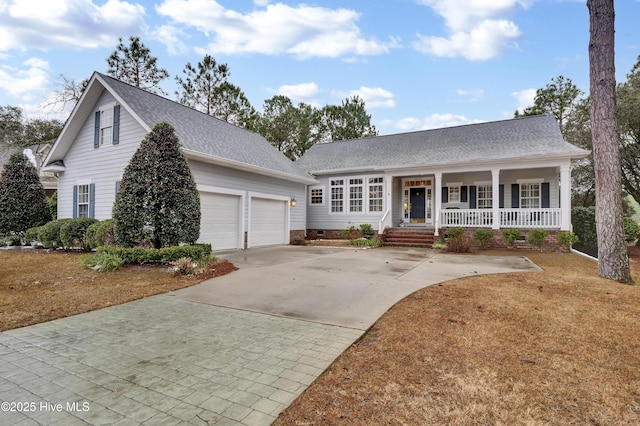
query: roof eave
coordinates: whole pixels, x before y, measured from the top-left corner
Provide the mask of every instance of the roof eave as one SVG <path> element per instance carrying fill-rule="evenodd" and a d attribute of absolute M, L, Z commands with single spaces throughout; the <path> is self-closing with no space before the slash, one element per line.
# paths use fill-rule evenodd
<path fill-rule="evenodd" d="M 187 158 L 202 161 L 211 164 L 219 165 L 235 169 L 278 178 L 290 181 L 306 184 L 314 184 L 319 182 L 311 177 L 307 177 L 299 176 L 267 168 L 252 165 L 232 160 L 206 154 L 192 150 L 183 148 L 183 151 Z"/>

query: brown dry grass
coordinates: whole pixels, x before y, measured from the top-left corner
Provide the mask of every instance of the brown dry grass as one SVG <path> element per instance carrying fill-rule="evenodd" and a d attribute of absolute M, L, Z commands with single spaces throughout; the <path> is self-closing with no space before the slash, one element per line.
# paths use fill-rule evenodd
<path fill-rule="evenodd" d="M 419 425 L 475 425 L 479 424 L 522 425 L 628 425 L 640 423 L 640 287 L 624 285 L 598 278 L 596 263 L 571 254 L 511 251 L 490 253 L 528 255 L 544 272 L 469 277 L 426 288 L 401 301 L 382 317 L 362 339 L 350 348 L 299 398 L 275 421 L 277 425 L 361 424 Z M 640 264 L 635 256 L 632 261 L 634 280 L 640 282 Z"/>
<path fill-rule="evenodd" d="M 222 262 L 201 276 L 175 276 L 168 272 L 167 266 L 128 266 L 114 272 L 102 273 L 84 267 L 80 259 L 81 254 L 72 252 L 50 252 L 43 250 L 0 250 L 0 331 L 21 327 L 89 311 L 193 285 L 213 276 L 222 275 L 236 269 L 229 262 Z"/>

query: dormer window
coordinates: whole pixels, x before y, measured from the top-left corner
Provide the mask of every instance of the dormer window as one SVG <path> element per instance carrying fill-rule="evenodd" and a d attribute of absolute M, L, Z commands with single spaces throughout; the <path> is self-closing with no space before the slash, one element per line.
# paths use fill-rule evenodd
<path fill-rule="evenodd" d="M 113 109 L 111 108 L 100 111 L 100 145 L 112 144 L 113 137 Z"/>
<path fill-rule="evenodd" d="M 117 145 L 119 142 L 120 105 L 113 105 L 102 108 L 95 112 L 95 123 L 94 144 L 94 148 L 98 148 L 102 146 L 113 145 Z"/>

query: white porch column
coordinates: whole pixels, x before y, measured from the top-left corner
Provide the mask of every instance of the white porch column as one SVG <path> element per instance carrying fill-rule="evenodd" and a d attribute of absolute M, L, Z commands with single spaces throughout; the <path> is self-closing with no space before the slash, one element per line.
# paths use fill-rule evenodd
<path fill-rule="evenodd" d="M 385 175 L 384 186 L 385 195 L 384 210 L 383 215 L 388 211 L 389 213 L 382 224 L 383 231 L 387 224 L 392 227 L 394 226 L 393 215 L 393 199 L 392 195 L 393 187 L 393 181 L 394 177 L 390 175 Z"/>
<path fill-rule="evenodd" d="M 570 164 L 567 164 L 560 166 L 560 196 L 561 218 L 561 225 L 560 229 L 563 231 L 571 231 L 571 187 Z"/>
<path fill-rule="evenodd" d="M 496 230 L 500 228 L 500 222 L 499 199 L 499 181 L 500 169 L 491 169 L 492 177 L 492 213 L 493 217 L 492 224 L 492 229 Z"/>
<path fill-rule="evenodd" d="M 435 172 L 435 202 L 434 233 L 435 236 L 439 236 L 439 231 L 441 214 L 442 194 L 442 172 Z"/>

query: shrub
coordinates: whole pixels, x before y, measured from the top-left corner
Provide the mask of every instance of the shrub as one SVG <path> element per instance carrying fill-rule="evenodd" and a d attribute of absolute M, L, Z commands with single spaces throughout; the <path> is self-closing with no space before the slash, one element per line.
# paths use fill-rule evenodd
<path fill-rule="evenodd" d="M 124 263 L 123 259 L 117 255 L 114 254 L 104 253 L 93 255 L 87 255 L 82 258 L 83 263 L 87 266 L 94 268 L 101 272 L 108 272 L 116 270 L 121 267 Z"/>
<path fill-rule="evenodd" d="M 470 237 L 466 233 L 464 229 L 459 227 L 449 229 L 447 233 L 448 237 L 447 242 L 447 251 L 455 253 L 468 253 L 472 251 L 472 246 Z"/>
<path fill-rule="evenodd" d="M 109 245 L 114 245 L 115 241 L 113 233 L 113 219 L 108 219 L 103 221 L 97 222 L 89 226 L 86 233 L 87 242 L 90 248 L 94 249 L 100 246 Z"/>
<path fill-rule="evenodd" d="M 573 227 L 573 231 L 577 236 L 582 245 L 593 247 L 597 246 L 597 237 L 595 217 L 595 207 L 573 207 L 571 213 L 571 219 Z"/>
<path fill-rule="evenodd" d="M 364 238 L 352 240 L 350 242 L 351 245 L 358 246 L 364 246 L 379 247 L 383 245 L 383 243 L 381 239 L 377 237 L 375 238 L 368 239 Z"/>
<path fill-rule="evenodd" d="M 503 229 L 502 234 L 509 248 L 513 247 L 514 243 L 518 240 L 522 239 L 523 237 L 522 231 L 518 229 Z"/>
<path fill-rule="evenodd" d="M 22 152 L 18 151 L 11 155 L 5 163 L 0 174 L 0 234 L 10 235 L 15 234 L 19 241 L 27 229 L 45 224 L 51 220 L 44 189 L 39 179 L 37 170 Z"/>
<path fill-rule="evenodd" d="M 171 267 L 170 269 L 174 275 L 192 275 L 196 274 L 198 265 L 191 258 L 187 257 L 182 257 L 174 261 L 170 262 Z"/>
<path fill-rule="evenodd" d="M 60 239 L 62 242 L 64 247 L 69 248 L 79 248 L 86 251 L 90 248 L 87 242 L 86 235 L 87 228 L 99 220 L 92 218 L 75 218 L 67 221 L 60 226 Z"/>
<path fill-rule="evenodd" d="M 52 220 L 56 220 L 57 218 L 57 211 L 58 197 L 58 193 L 56 190 L 47 202 L 49 211 L 51 216 Z"/>
<path fill-rule="evenodd" d="M 169 247 L 160 249 L 135 247 L 130 248 L 111 246 L 101 246 L 97 248 L 97 254 L 106 253 L 116 255 L 122 259 L 125 264 L 134 264 L 157 263 L 169 264 L 170 262 L 175 261 L 183 257 L 188 257 L 199 263 L 208 262 L 211 258 L 212 249 L 210 244 L 193 244 L 195 245 Z"/>
<path fill-rule="evenodd" d="M 579 239 L 577 235 L 571 232 L 560 232 L 558 235 L 558 243 L 567 250 L 570 250 L 573 245 L 579 241 Z"/>
<path fill-rule="evenodd" d="M 486 248 L 492 240 L 494 235 L 493 230 L 479 229 L 473 232 L 473 239 L 479 243 L 482 248 Z"/>
<path fill-rule="evenodd" d="M 30 228 L 25 232 L 24 240 L 25 238 L 25 245 L 32 245 L 34 242 L 39 240 L 38 237 L 40 230 L 42 227 L 41 225 L 40 227 L 36 227 Z"/>
<path fill-rule="evenodd" d="M 375 233 L 373 228 L 371 224 L 361 224 L 359 227 L 359 228 L 361 232 L 364 237 L 370 237 L 374 235 Z"/>
<path fill-rule="evenodd" d="M 434 242 L 432 245 L 432 249 L 442 250 L 447 248 L 447 246 L 445 243 L 438 241 L 439 242 Z"/>
<path fill-rule="evenodd" d="M 350 227 L 340 232 L 345 239 L 354 240 L 362 237 L 362 232 L 358 229 L 353 226 L 350 226 Z"/>
<path fill-rule="evenodd" d="M 180 243 L 194 243 L 199 238 L 201 213 L 199 194 L 189 166 L 182 151 L 174 129 L 170 124 L 164 122 L 156 125 L 151 132 L 147 134 L 125 169 L 123 175 L 113 208 L 114 234 L 118 243 L 126 247 L 138 246 L 147 243 L 157 248 L 176 246 Z"/>
<path fill-rule="evenodd" d="M 624 217 L 624 221 L 625 241 L 630 242 L 637 240 L 640 235 L 640 226 L 635 220 L 630 217 Z"/>
<path fill-rule="evenodd" d="M 63 224 L 68 221 L 73 219 L 56 219 L 58 220 L 51 221 L 40 227 L 38 233 L 38 240 L 42 243 L 44 247 L 49 248 L 54 248 L 63 247 L 63 244 L 60 238 L 60 229 Z"/>
<path fill-rule="evenodd" d="M 539 247 L 540 251 L 542 251 L 543 244 L 546 239 L 549 235 L 549 231 L 542 229 L 531 229 L 528 234 L 528 239 L 529 243 Z"/>

